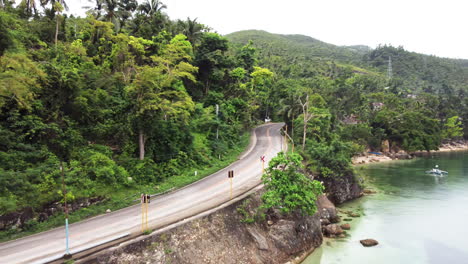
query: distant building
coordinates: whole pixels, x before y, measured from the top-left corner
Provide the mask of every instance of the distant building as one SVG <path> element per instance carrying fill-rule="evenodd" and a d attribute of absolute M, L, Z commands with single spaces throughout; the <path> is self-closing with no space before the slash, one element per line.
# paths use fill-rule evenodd
<path fill-rule="evenodd" d="M 372 105 L 373 110 L 376 111 L 377 111 L 383 108 L 384 104 L 385 103 L 379 102 L 373 102 Z"/>
<path fill-rule="evenodd" d="M 356 115 L 352 114 L 348 116 L 347 117 L 346 115 L 342 121 L 344 124 L 351 125 L 357 124 L 361 123 L 361 122 Z"/>

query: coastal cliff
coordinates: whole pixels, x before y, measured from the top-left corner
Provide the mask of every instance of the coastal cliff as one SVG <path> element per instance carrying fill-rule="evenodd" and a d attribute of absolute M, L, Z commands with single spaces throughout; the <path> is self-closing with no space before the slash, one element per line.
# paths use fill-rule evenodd
<path fill-rule="evenodd" d="M 336 205 L 340 204 L 345 202 L 362 196 L 362 192 L 363 190 L 358 180 L 355 175 L 346 175 L 339 177 L 324 177 L 320 176 L 315 179 L 319 181 L 322 181 L 326 191 L 328 199 Z"/>

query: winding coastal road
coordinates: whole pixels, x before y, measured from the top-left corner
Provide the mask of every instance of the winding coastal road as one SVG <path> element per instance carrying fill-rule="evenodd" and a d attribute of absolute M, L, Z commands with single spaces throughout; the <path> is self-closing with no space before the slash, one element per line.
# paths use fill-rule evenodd
<path fill-rule="evenodd" d="M 229 166 L 209 176 L 186 187 L 151 200 L 149 205 L 148 224 L 149 229 L 158 229 L 206 211 L 229 201 L 230 182 L 227 176 L 229 170 L 234 170 L 235 175 L 233 181 L 233 197 L 240 195 L 260 184 L 262 167 L 259 156 L 266 155 L 266 163 L 280 151 L 283 146 L 280 130 L 283 124 L 268 124 L 256 127 L 249 150 L 237 161 Z M 70 225 L 70 250 L 72 254 L 128 235 L 141 233 L 141 208 L 139 204 L 127 208 L 79 222 Z M 64 226 L 31 236 L 0 244 L 0 263 L 4 264 L 23 263 L 46 263 L 60 258 L 65 253 L 65 235 Z"/>

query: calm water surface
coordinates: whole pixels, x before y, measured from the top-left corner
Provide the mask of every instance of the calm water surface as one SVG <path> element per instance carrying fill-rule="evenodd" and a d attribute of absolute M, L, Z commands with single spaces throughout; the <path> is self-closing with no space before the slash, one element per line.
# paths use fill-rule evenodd
<path fill-rule="evenodd" d="M 468 264 L 468 152 L 436 153 L 430 157 L 413 160 L 374 164 L 363 167 L 358 167 L 366 176 L 370 184 L 378 193 L 344 204 L 339 210 L 352 210 L 364 215 L 350 222 L 351 226 L 348 237 L 344 239 L 328 239 L 324 241 L 323 245 L 305 260 L 302 264 L 314 264 L 393 263 Z M 423 173 L 434 167 L 437 163 L 441 169 L 449 172 L 448 176 L 438 177 Z M 364 248 L 358 241 L 367 238 L 372 238 L 379 241 L 379 245 L 371 248 Z"/>

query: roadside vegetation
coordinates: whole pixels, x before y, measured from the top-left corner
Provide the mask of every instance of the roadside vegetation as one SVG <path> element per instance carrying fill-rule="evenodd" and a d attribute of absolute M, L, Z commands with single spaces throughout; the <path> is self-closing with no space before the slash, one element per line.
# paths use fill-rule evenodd
<path fill-rule="evenodd" d="M 60 215 L 46 216 L 48 223 L 42 223 L 38 216 L 44 209 L 67 200 L 69 205 L 81 199 L 103 197 L 106 201 L 100 205 L 71 214 L 71 222 L 103 212 L 105 207 L 113 210 L 129 205 L 140 192 L 157 193 L 186 185 L 231 163 L 247 145 L 250 128 L 265 118 L 257 109 L 264 102 L 273 73 L 256 65 L 255 50 L 250 48 L 232 49 L 226 39 L 194 19 L 171 21 L 164 12 L 166 7 L 158 1 L 149 1 L 139 4 L 135 1 L 106 1 L 90 8 L 87 18 L 70 17 L 62 12 L 66 5 L 64 1 L 22 1 L 15 6 L 12 1 L 2 1 L 0 8 L 0 140 L 0 217 L 30 208 L 34 211 L 34 220 L 22 222 L 12 230 L 6 225 L 7 233 L 41 230 L 58 225 Z"/>

